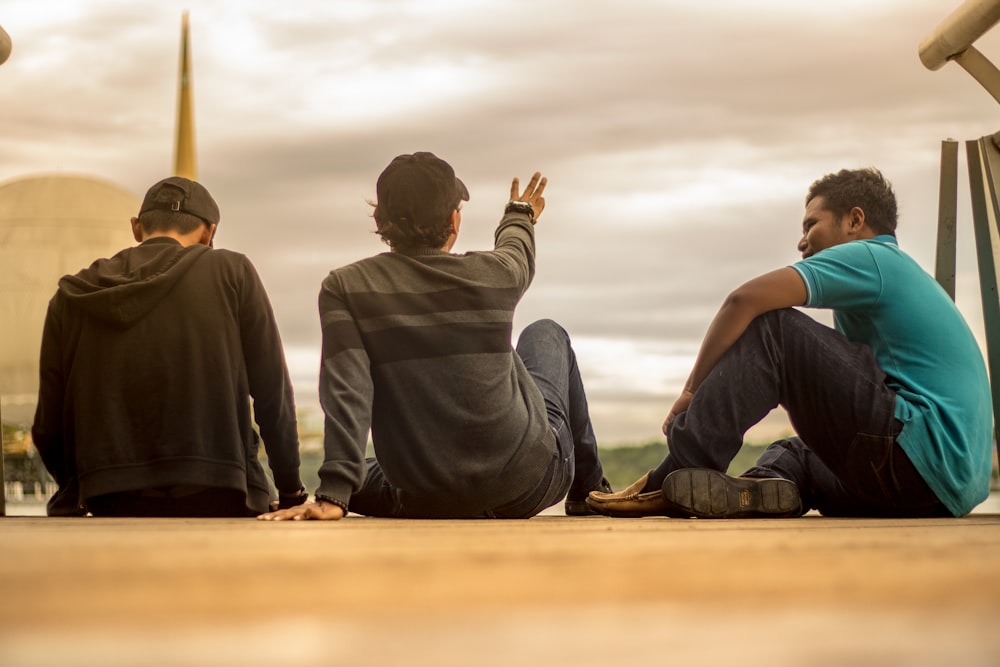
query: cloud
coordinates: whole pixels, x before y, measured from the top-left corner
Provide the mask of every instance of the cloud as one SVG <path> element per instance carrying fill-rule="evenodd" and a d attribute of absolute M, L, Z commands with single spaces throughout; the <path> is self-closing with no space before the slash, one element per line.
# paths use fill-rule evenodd
<path fill-rule="evenodd" d="M 975 138 L 995 131 L 995 102 L 954 64 L 930 73 L 917 60 L 916 45 L 949 12 L 936 1 L 822 4 L 775 0 L 770 2 L 524 1 L 240 2 L 199 2 L 190 9 L 199 172 L 223 208 L 219 244 L 250 255 L 270 292 L 304 403 L 315 401 L 311 350 L 318 348 L 316 293 L 327 270 L 385 249 L 371 233 L 370 200 L 379 170 L 397 153 L 431 149 L 450 161 L 472 190 L 458 251 L 488 247 L 512 179 L 540 168 L 549 177 L 548 206 L 538 226 L 538 274 L 517 315 L 519 327 L 538 317 L 555 317 L 590 351 L 615 349 L 590 369 L 601 430 L 631 435 L 634 420 L 647 419 L 658 430 L 665 390 L 684 375 L 673 349 L 692 352 L 725 294 L 746 279 L 795 260 L 803 193 L 814 178 L 845 166 L 879 165 L 894 182 L 900 199 L 902 243 L 929 269 L 933 254 L 939 140 Z M 4 150 L 0 157 L 0 180 L 40 171 L 86 172 L 110 179 L 139 195 L 171 167 L 181 0 L 139 5 L 121 0 L 49 3 L 9 0 L 1 20 L 15 43 L 11 58 L 0 70 Z M 986 35 L 979 46 L 988 56 L 999 51 L 1000 36 Z"/>

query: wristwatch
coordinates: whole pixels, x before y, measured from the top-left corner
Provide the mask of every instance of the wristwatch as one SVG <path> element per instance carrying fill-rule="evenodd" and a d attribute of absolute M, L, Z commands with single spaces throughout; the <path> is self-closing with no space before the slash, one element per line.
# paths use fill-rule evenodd
<path fill-rule="evenodd" d="M 534 207 L 529 202 L 517 200 L 510 200 L 507 204 L 504 210 L 505 214 L 514 212 L 515 213 L 522 213 L 527 215 L 532 223 L 534 223 Z"/>

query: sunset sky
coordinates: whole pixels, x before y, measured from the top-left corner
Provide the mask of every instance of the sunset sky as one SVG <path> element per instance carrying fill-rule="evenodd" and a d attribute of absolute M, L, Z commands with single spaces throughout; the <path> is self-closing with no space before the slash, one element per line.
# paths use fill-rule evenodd
<path fill-rule="evenodd" d="M 276 309 L 301 408 L 315 408 L 319 337 L 316 296 L 328 270 L 386 249 L 373 234 L 369 204 L 379 172 L 396 154 L 430 149 L 450 162 L 471 191 L 457 252 L 488 248 L 513 178 L 541 170 L 549 179 L 546 209 L 537 227 L 538 271 L 515 321 L 517 329 L 542 316 L 566 325 L 577 348 L 598 435 L 607 444 L 658 439 L 660 423 L 688 373 L 701 337 L 724 296 L 743 281 L 796 260 L 804 192 L 815 178 L 843 167 L 878 166 L 894 182 L 900 203 L 900 242 L 927 270 L 933 270 L 940 140 L 974 139 L 1000 130 L 1000 107 L 954 63 L 931 73 L 918 60 L 917 44 L 960 3 L 936 0 L 744 1 L 437 0 L 261 1 L 6 0 L 0 8 L 0 23 L 13 39 L 12 57 L 0 68 L 0 182 L 44 172 L 83 173 L 110 180 L 138 196 L 172 169 L 180 21 L 183 10 L 190 10 L 199 179 L 214 193 L 223 213 L 216 245 L 247 253 L 260 272 Z M 963 150 L 960 165 L 960 307 L 982 339 Z M 1000 34 L 993 32 L 976 44 L 988 57 L 1000 60 Z"/>

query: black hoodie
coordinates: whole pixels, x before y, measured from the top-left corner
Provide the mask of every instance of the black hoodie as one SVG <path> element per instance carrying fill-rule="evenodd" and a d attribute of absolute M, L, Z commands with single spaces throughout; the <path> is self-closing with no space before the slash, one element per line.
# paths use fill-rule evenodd
<path fill-rule="evenodd" d="M 42 340 L 39 397 L 32 435 L 42 459 L 60 487 L 49 503 L 49 514 L 79 514 L 90 496 L 177 484 L 238 489 L 246 493 L 248 509 L 266 512 L 269 497 L 267 480 L 258 459 L 258 442 L 251 420 L 256 419 L 278 490 L 289 494 L 300 488 L 298 443 L 293 396 L 277 327 L 267 296 L 252 264 L 241 254 L 199 245 L 185 248 L 169 237 L 157 237 L 96 262 L 76 275 L 63 277 L 48 309 Z"/>

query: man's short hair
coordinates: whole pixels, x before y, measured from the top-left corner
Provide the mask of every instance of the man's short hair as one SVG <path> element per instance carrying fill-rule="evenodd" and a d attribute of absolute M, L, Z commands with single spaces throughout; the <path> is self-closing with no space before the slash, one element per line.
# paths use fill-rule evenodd
<path fill-rule="evenodd" d="M 141 205 L 138 220 L 146 233 L 171 231 L 175 230 L 183 234 L 190 233 L 200 226 L 218 224 L 220 220 L 219 208 L 207 189 L 198 182 L 179 176 L 174 176 L 159 181 L 148 190 Z"/>
<path fill-rule="evenodd" d="M 449 217 L 459 206 L 461 201 L 469 201 L 469 191 L 448 163 L 428 151 L 396 156 L 381 173 L 377 182 L 377 200 L 374 213 L 377 227 L 376 233 L 388 244 L 395 249 L 422 248 L 442 248 L 451 233 Z"/>
<path fill-rule="evenodd" d="M 817 180 L 810 186 L 806 199 L 806 204 L 816 197 L 822 196 L 824 200 L 824 207 L 839 218 L 849 213 L 852 208 L 857 207 L 864 211 L 866 223 L 880 234 L 895 235 L 898 217 L 896 197 L 888 180 L 876 168 L 867 168 L 852 170 L 844 169 L 836 173 L 829 174 Z"/>
<path fill-rule="evenodd" d="M 161 210 L 151 210 L 140 214 L 138 219 L 143 231 L 147 234 L 176 231 L 182 234 L 187 234 L 206 224 L 202 219 L 192 215 Z"/>

